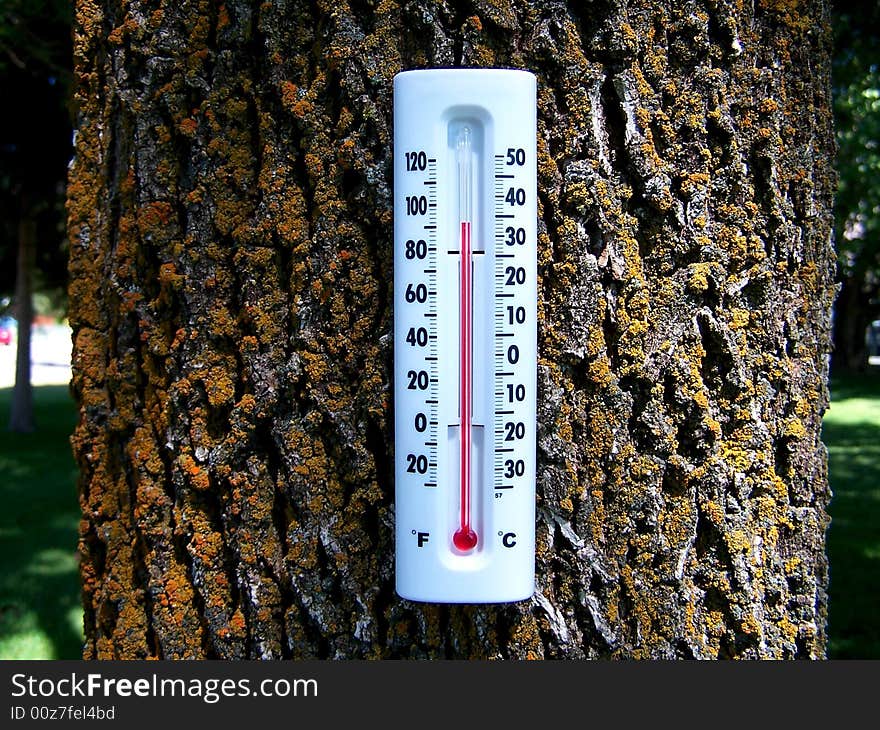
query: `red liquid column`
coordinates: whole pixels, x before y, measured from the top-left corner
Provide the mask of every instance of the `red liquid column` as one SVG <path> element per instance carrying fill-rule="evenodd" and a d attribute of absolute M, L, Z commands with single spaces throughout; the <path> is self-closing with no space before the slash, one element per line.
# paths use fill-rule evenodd
<path fill-rule="evenodd" d="M 473 301 L 471 221 L 472 189 L 471 141 L 469 127 L 464 127 L 459 134 L 457 141 L 457 150 L 459 177 L 460 261 L 460 319 L 459 326 L 460 338 L 459 349 L 460 353 L 459 372 L 460 451 L 459 527 L 453 535 L 453 543 L 459 551 L 468 552 L 475 548 L 478 542 L 478 537 L 472 526 L 471 503 L 472 493 L 472 420 L 473 384 Z"/>

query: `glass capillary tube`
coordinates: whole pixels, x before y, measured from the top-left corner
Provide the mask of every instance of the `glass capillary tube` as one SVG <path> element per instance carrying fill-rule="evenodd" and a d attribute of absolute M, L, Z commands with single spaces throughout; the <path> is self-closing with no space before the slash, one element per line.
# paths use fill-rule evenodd
<path fill-rule="evenodd" d="M 460 422 L 459 527 L 452 537 L 457 549 L 466 552 L 471 550 L 477 545 L 478 538 L 471 524 L 472 431 L 473 321 L 472 243 L 472 203 L 473 181 L 471 135 L 469 127 L 464 126 L 459 133 L 456 142 L 459 196 L 460 274 L 460 323 L 459 404 Z"/>

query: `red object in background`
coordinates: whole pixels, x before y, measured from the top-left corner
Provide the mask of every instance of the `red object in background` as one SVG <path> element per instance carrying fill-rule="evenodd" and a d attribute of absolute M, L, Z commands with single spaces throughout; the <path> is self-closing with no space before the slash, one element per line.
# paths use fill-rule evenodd
<path fill-rule="evenodd" d="M 0 327 L 0 345 L 10 345 L 12 341 L 12 337 L 10 329 Z"/>

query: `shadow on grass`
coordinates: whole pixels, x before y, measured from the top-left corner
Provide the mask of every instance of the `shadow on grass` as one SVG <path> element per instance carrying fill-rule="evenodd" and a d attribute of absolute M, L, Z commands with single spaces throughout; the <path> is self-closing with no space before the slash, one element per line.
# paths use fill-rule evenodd
<path fill-rule="evenodd" d="M 13 434 L 5 431 L 9 413 L 10 389 L 0 390 L 0 484 L 3 508 L 0 512 L 0 658 L 77 658 L 81 657 L 82 629 L 76 549 L 79 510 L 76 492 L 76 471 L 68 440 L 75 422 L 75 407 L 65 386 L 43 386 L 34 389 L 37 430 L 34 434 Z"/>
<path fill-rule="evenodd" d="M 829 392 L 833 403 L 853 398 L 863 398 L 880 400 L 880 367 L 871 367 L 866 373 L 850 373 L 834 374 L 829 384 Z"/>
<path fill-rule="evenodd" d="M 830 566 L 829 607 L 829 656 L 833 658 L 880 658 L 880 504 L 880 483 L 877 478 L 880 461 L 880 423 L 837 421 L 829 417 L 823 426 L 823 439 L 829 450 L 829 477 L 833 496 L 830 509 L 832 519 L 827 542 Z M 846 402 L 839 399 L 831 408 L 846 416 Z M 853 397 L 871 398 L 871 393 L 863 387 L 853 392 Z"/>

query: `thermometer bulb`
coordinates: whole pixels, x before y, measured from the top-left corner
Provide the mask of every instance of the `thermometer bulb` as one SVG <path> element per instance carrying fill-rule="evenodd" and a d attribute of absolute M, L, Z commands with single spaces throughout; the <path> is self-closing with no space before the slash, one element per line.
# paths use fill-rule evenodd
<path fill-rule="evenodd" d="M 478 540 L 476 533 L 471 529 L 461 527 L 453 534 L 453 542 L 457 549 L 466 553 L 476 547 Z"/>

